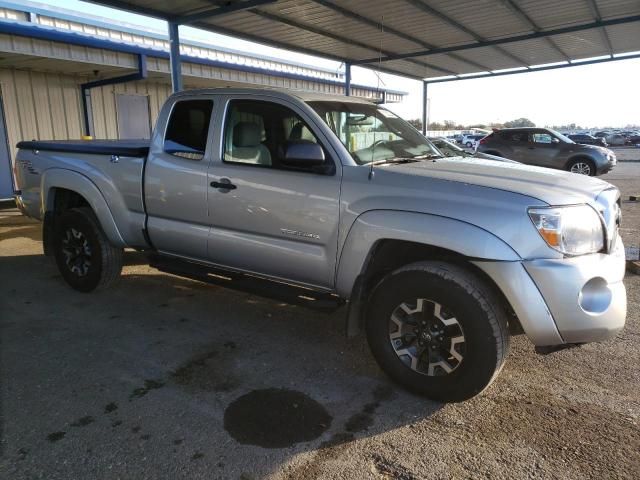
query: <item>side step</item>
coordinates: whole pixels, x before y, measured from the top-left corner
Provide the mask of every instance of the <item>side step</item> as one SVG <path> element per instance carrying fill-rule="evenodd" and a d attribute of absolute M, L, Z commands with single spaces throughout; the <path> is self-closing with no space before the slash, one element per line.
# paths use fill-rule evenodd
<path fill-rule="evenodd" d="M 315 310 L 326 312 L 333 312 L 345 303 L 337 295 L 262 278 L 239 272 L 235 272 L 184 260 L 157 255 L 151 255 L 149 259 L 149 265 L 163 272 L 256 295 L 277 300 L 289 304 L 303 306 Z"/>

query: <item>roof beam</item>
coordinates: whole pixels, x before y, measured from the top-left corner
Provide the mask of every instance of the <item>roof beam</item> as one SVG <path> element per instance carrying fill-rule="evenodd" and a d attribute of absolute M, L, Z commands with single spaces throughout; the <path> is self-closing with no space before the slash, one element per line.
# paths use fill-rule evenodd
<path fill-rule="evenodd" d="M 404 0 L 406 1 L 415 7 L 440 19 L 445 22 L 469 35 L 477 41 L 482 42 L 486 41 L 487 39 L 483 37 L 465 25 L 462 24 L 420 0 Z M 527 62 L 519 57 L 504 49 L 498 46 L 494 46 L 494 48 L 506 56 L 528 68 Z"/>
<path fill-rule="evenodd" d="M 378 50 L 373 46 L 314 27 L 297 22 L 288 18 L 254 8 L 247 11 L 256 15 L 269 20 L 280 23 L 318 35 L 323 36 L 348 45 L 354 45 L 358 47 L 372 51 L 379 51 L 380 57 L 385 56 L 389 57 L 395 55 L 393 52 L 386 51 L 382 49 Z M 417 65 L 439 71 L 448 75 L 457 75 L 457 73 L 450 70 L 417 60 L 411 59 L 406 60 Z M 374 61 L 369 63 L 374 63 L 379 60 L 374 58 Z M 316 53 L 316 55 L 321 55 L 321 53 Z M 290 45 L 288 48 L 291 49 Z M 349 62 L 353 64 L 354 62 Z"/>
<path fill-rule="evenodd" d="M 345 8 L 330 1 L 326 0 L 311 0 L 311 1 L 351 19 L 378 29 L 383 29 L 384 33 L 388 33 L 416 44 L 424 48 L 429 49 L 436 48 L 436 46 L 389 26 L 383 25 L 376 21 Z M 459 61 L 480 69 L 483 71 L 490 71 L 491 69 L 486 66 L 479 63 L 454 54 L 449 55 Z"/>
<path fill-rule="evenodd" d="M 482 78 L 531 73 L 542 71 L 583 66 L 610 62 L 634 59 L 640 59 L 640 54 L 633 54 L 635 55 L 630 55 L 614 57 L 610 57 L 558 65 L 549 65 L 528 70 L 524 70 L 501 72 L 495 72 L 487 73 L 471 76 L 431 80 L 424 80 L 425 84 L 452 82 L 457 81 L 470 80 Z"/>
<path fill-rule="evenodd" d="M 528 24 L 535 32 L 541 32 L 544 30 L 536 24 L 522 9 L 519 5 L 516 4 L 514 0 L 500 0 L 502 4 L 506 6 L 510 10 L 524 22 Z M 571 60 L 569 56 L 558 46 L 554 40 L 548 37 L 544 37 L 547 43 L 561 55 L 565 61 L 570 62 Z"/>
<path fill-rule="evenodd" d="M 220 17 L 275 2 L 277 0 L 246 0 L 235 3 L 229 3 L 213 7 L 208 7 L 202 10 L 190 14 L 180 15 L 170 18 L 170 21 L 177 24 L 184 25 L 214 17 Z"/>
<path fill-rule="evenodd" d="M 603 20 L 585 24 L 563 27 L 498 39 L 455 46 L 437 48 L 429 50 L 400 54 L 391 55 L 379 58 L 374 58 L 351 61 L 352 65 L 370 64 L 374 62 L 383 61 L 388 61 L 427 56 L 443 53 L 447 53 L 475 49 L 490 46 L 507 44 L 548 37 L 557 35 L 582 31 L 616 25 L 640 22 L 640 15 L 635 15 L 622 18 Z"/>
<path fill-rule="evenodd" d="M 589 7 L 595 20 L 600 22 L 602 19 L 599 9 L 595 0 L 586 0 L 587 4 Z M 600 29 L 603 40 L 606 45 L 609 52 L 609 56 L 613 58 L 614 52 L 613 47 L 610 40 L 609 36 L 604 27 Z"/>

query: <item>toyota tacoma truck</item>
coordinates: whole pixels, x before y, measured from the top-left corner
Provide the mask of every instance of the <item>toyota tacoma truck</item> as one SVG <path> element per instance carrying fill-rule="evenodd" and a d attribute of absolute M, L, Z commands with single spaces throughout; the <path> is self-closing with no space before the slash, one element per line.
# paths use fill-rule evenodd
<path fill-rule="evenodd" d="M 524 333 L 536 347 L 548 350 L 611 338 L 625 325 L 626 308 L 624 247 L 618 233 L 620 218 L 620 192 L 603 180 L 561 171 L 506 162 L 443 156 L 425 137 L 387 109 L 355 98 L 266 90 L 229 88 L 185 91 L 172 95 L 162 108 L 151 141 L 22 141 L 15 161 L 17 205 L 24 214 L 43 221 L 44 254 L 53 256 L 64 280 L 77 291 L 88 292 L 111 285 L 120 276 L 125 247 L 147 253 L 150 265 L 162 271 L 251 291 L 323 309 L 343 308 L 348 336 L 364 333 L 379 366 L 398 384 L 438 401 L 462 401 L 480 393 L 496 378 L 506 359 L 511 334 Z"/>

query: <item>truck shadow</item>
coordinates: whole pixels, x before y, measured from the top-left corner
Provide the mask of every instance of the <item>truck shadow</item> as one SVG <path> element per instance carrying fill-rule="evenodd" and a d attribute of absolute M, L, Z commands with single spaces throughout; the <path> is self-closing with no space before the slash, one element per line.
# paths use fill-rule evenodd
<path fill-rule="evenodd" d="M 437 412 L 443 405 L 409 394 L 388 381 L 374 362 L 363 338 L 347 340 L 344 334 L 345 312 L 323 313 L 161 273 L 142 265 L 145 257 L 135 252 L 125 254 L 127 267 L 119 284 L 110 290 L 88 294 L 77 293 L 65 285 L 51 261 L 42 255 L 0 256 L 0 279 L 11 279 L 10 288 L 0 294 L 4 342 L 15 342 L 9 353 L 19 350 L 21 355 L 41 355 L 49 349 L 65 366 L 64 378 L 80 378 L 89 386 L 98 382 L 107 390 L 110 404 L 119 405 L 118 417 L 120 424 L 144 411 L 163 410 L 163 421 L 143 426 L 144 415 L 136 427 L 154 429 L 158 435 L 170 436 L 184 422 L 200 426 L 174 441 L 202 444 L 191 460 L 209 463 L 212 470 L 221 468 L 214 460 L 223 454 L 228 465 L 267 448 L 275 453 L 261 456 L 261 462 L 247 470 L 258 479 L 282 467 L 294 454 L 309 453 L 311 458 L 289 472 L 291 478 L 314 478 L 324 464 L 341 455 L 352 442 L 411 424 Z M 9 369 L 7 381 L 22 384 L 59 374 L 35 370 L 28 378 L 15 376 Z M 73 426 L 71 417 L 54 432 L 42 432 L 43 437 L 53 435 L 49 441 L 64 442 L 65 423 Z M 64 404 L 66 388 L 46 393 L 54 404 Z M 113 441 L 114 428 L 107 425 L 102 433 L 95 428 L 93 443 L 104 433 L 106 442 Z M 88 399 L 83 408 L 93 419 L 104 413 Z M 90 359 L 77 356 L 89 346 L 93 349 Z M 86 376 L 86 370 L 104 372 L 99 379 Z M 20 421 L 8 405 L 5 418 Z M 174 455 L 177 443 L 168 445 L 166 455 Z M 35 346 L 25 340 L 35 335 L 39 339 Z M 42 422 L 46 423 L 47 412 L 40 412 Z M 83 385 L 74 384 L 74 391 L 82 391 Z M 32 410 L 30 421 L 38 423 Z M 208 436 L 219 440 L 208 443 Z"/>

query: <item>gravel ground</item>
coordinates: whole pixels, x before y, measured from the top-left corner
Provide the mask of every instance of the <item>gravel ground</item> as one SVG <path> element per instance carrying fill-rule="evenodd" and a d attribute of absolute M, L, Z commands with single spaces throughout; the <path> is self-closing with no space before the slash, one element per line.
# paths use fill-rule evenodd
<path fill-rule="evenodd" d="M 628 274 L 629 312 L 626 329 L 614 340 L 539 357 L 524 336 L 515 337 L 507 364 L 497 381 L 482 395 L 464 403 L 448 405 L 431 402 L 398 389 L 380 373 L 362 339 L 344 339 L 344 313 L 322 314 L 264 299 L 163 274 L 147 267 L 140 255 L 129 252 L 122 282 L 110 291 L 83 295 L 65 287 L 53 263 L 41 255 L 40 226 L 10 210 L 0 211 L 0 306 L 1 440 L 0 479 L 176 479 L 316 479 L 525 478 L 599 479 L 640 478 L 640 276 Z M 640 163 L 623 163 L 604 178 L 620 187 L 625 197 L 640 191 Z M 622 234 L 628 244 L 640 241 L 640 203 L 625 202 Z"/>

